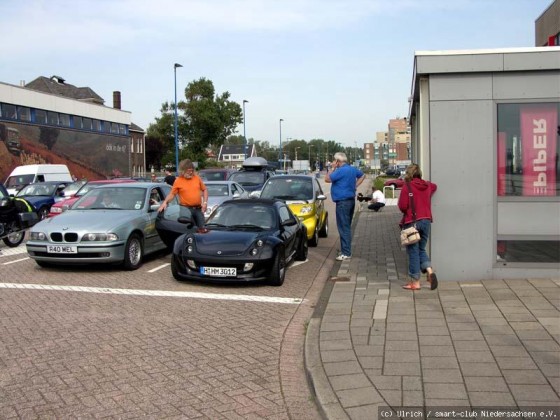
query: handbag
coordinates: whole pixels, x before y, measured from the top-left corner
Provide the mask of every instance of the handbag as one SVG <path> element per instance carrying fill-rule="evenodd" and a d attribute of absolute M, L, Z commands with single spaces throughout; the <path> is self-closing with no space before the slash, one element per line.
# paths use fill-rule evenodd
<path fill-rule="evenodd" d="M 401 245 L 406 246 L 414 244 L 420 241 L 420 234 L 417 229 L 415 225 L 416 221 L 416 215 L 413 196 L 412 190 L 409 182 L 407 182 L 407 186 L 413 218 L 413 225 L 405 229 L 402 229 L 400 237 L 401 241 Z M 402 222 L 404 222 L 404 214 Z"/>

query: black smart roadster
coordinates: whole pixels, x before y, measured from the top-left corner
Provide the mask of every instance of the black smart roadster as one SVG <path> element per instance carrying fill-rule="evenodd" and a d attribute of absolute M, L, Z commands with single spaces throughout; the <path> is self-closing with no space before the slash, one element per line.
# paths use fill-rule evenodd
<path fill-rule="evenodd" d="M 294 260 L 306 260 L 308 252 L 307 235 L 306 228 L 283 201 L 262 199 L 239 199 L 226 201 L 217 208 L 208 219 L 204 228 L 185 233 L 185 228 L 176 223 L 163 220 L 155 224 L 160 235 L 171 240 L 178 235 L 173 246 L 171 270 L 174 277 L 178 280 L 201 281 L 237 282 L 264 281 L 275 286 L 283 285 L 287 265 Z M 188 217 L 177 218 L 182 223 L 189 223 Z"/>

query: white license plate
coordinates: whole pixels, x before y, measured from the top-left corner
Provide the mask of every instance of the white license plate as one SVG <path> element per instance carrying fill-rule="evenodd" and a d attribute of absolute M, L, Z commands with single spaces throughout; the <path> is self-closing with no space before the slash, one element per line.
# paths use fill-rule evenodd
<path fill-rule="evenodd" d="M 47 252 L 50 253 L 57 253 L 61 254 L 68 253 L 73 254 L 77 253 L 77 248 L 76 246 L 72 246 L 52 245 L 48 245 L 47 248 Z"/>
<path fill-rule="evenodd" d="M 236 276 L 236 268 L 220 267 L 201 267 L 200 269 L 200 273 L 204 275 L 220 277 L 229 277 Z"/>

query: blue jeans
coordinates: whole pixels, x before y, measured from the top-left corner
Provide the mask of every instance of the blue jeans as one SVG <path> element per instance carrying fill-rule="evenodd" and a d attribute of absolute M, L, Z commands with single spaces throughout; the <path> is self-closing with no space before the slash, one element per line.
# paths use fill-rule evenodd
<path fill-rule="evenodd" d="M 421 219 L 416 222 L 416 227 L 420 234 L 421 240 L 414 244 L 406 246 L 406 249 L 408 257 L 409 266 L 408 271 L 408 275 L 415 280 L 419 280 L 422 272 L 423 274 L 429 266 L 431 268 L 431 261 L 426 251 L 426 247 L 430 234 L 431 222 L 427 219 Z M 412 223 L 404 225 L 404 229 L 413 225 Z"/>
<path fill-rule="evenodd" d="M 341 254 L 348 256 L 351 256 L 351 228 L 355 205 L 355 201 L 352 197 L 352 199 L 343 200 L 336 202 L 336 218 L 337 226 L 340 238 L 341 248 Z"/>

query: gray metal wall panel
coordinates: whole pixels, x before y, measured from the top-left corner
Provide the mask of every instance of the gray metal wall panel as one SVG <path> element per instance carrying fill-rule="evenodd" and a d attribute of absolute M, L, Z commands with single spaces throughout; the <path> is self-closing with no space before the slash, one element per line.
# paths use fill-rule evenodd
<path fill-rule="evenodd" d="M 504 71 L 510 71 L 537 70 L 556 70 L 560 68 L 560 51 L 552 51 L 548 52 L 521 53 L 513 54 L 504 54 Z"/>
<path fill-rule="evenodd" d="M 497 223 L 498 221 L 497 233 L 501 235 L 560 235 L 560 203 L 556 202 L 499 202 L 497 208 Z"/>
<path fill-rule="evenodd" d="M 462 100 L 485 99 L 492 99 L 492 78 L 490 74 L 474 73 L 476 74 L 452 74 L 430 75 L 430 100 L 434 101 L 447 100 Z"/>
<path fill-rule="evenodd" d="M 416 70 L 418 75 L 423 74 L 450 73 L 482 72 L 503 71 L 503 54 L 497 53 L 495 54 L 474 54 L 442 55 L 416 56 L 417 66 Z"/>
<path fill-rule="evenodd" d="M 445 279 L 454 280 L 492 279 L 492 265 L 495 260 L 494 249 L 494 203 L 495 191 L 494 170 L 495 164 L 494 141 L 493 102 L 488 100 L 478 101 L 442 101 L 430 103 L 430 127 L 431 179 L 438 184 L 438 190 L 434 196 L 433 207 L 434 222 L 432 226 L 431 257 L 435 270 L 445 274 Z"/>
<path fill-rule="evenodd" d="M 493 96 L 495 100 L 535 99 L 553 99 L 558 100 L 560 97 L 560 71 L 547 71 L 545 72 L 517 73 L 502 73 L 493 75 Z"/>

